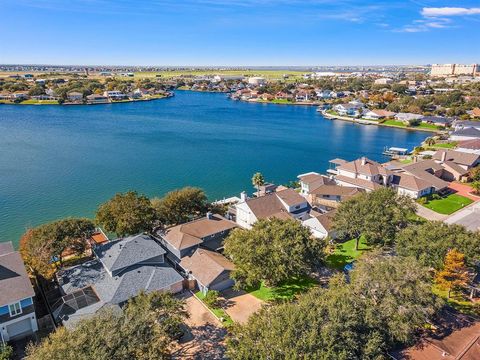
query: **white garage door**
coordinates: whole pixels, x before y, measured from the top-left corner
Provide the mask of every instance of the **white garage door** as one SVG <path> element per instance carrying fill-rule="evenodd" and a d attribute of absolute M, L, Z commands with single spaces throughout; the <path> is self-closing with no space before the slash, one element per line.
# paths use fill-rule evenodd
<path fill-rule="evenodd" d="M 9 335 L 10 339 L 11 339 L 16 336 L 26 333 L 32 332 L 31 323 L 30 319 L 28 318 L 9 325 L 7 325 L 7 332 Z"/>

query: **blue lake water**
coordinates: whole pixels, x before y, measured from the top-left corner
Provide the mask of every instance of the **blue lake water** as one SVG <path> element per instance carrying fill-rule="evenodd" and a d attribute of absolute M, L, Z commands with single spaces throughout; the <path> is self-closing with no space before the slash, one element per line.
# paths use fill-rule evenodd
<path fill-rule="evenodd" d="M 350 160 L 365 155 L 376 160 L 386 160 L 381 154 L 384 146 L 414 147 L 427 137 L 427 133 L 353 124 L 346 122 L 325 119 L 311 107 L 258 104 L 231 101 L 223 94 L 184 92 L 178 91 L 175 97 L 158 101 L 89 106 L 0 106 L 0 241 L 12 240 L 16 242 L 27 227 L 67 216 L 93 216 L 96 207 L 116 193 L 133 189 L 150 196 L 160 196 L 173 189 L 189 185 L 204 188 L 211 200 L 236 195 L 243 190 L 252 191 L 251 178 L 254 172 L 261 171 L 269 182 L 284 183 L 295 179 L 298 174 L 310 171 L 326 171 L 329 160 L 338 157 Z"/>

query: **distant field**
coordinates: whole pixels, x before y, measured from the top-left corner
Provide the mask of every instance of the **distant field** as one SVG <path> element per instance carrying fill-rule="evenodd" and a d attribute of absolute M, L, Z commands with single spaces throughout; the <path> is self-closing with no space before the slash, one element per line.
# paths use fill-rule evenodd
<path fill-rule="evenodd" d="M 242 75 L 246 77 L 259 76 L 269 79 L 283 79 L 283 75 L 286 74 L 289 76 L 289 80 L 301 78 L 301 77 L 305 72 L 298 71 L 260 70 L 209 70 L 207 69 L 203 70 L 177 70 L 171 71 L 149 72 L 135 72 L 135 78 L 150 78 L 155 77 L 160 74 L 162 78 L 169 78 L 182 76 L 223 75 Z"/>

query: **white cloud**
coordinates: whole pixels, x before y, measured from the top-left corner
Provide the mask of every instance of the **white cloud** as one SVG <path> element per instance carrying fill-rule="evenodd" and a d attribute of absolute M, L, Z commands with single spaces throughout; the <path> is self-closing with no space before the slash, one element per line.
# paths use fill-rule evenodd
<path fill-rule="evenodd" d="M 452 16 L 456 16 L 475 15 L 480 14 L 480 8 L 466 8 L 454 7 L 450 7 L 430 8 L 426 7 L 422 9 L 421 14 L 425 17 L 431 17 Z"/>
<path fill-rule="evenodd" d="M 395 30 L 395 32 L 408 32 L 412 33 L 429 31 L 435 29 L 447 28 L 451 26 L 449 19 L 441 18 L 436 18 L 432 19 L 415 20 L 412 24 L 404 26 L 403 28 Z"/>

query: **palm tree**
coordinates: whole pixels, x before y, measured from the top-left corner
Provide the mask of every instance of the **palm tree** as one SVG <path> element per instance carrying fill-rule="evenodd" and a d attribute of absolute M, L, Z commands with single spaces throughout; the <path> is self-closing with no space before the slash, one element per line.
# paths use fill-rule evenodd
<path fill-rule="evenodd" d="M 435 139 L 431 137 L 430 137 L 426 139 L 425 142 L 427 146 L 433 146 L 435 143 Z"/>
<path fill-rule="evenodd" d="M 263 175 L 259 172 L 258 172 L 254 174 L 252 178 L 252 182 L 253 186 L 255 186 L 257 190 L 257 196 L 260 196 L 260 189 L 259 191 L 260 186 L 264 185 L 265 184 L 265 180 Z"/>

